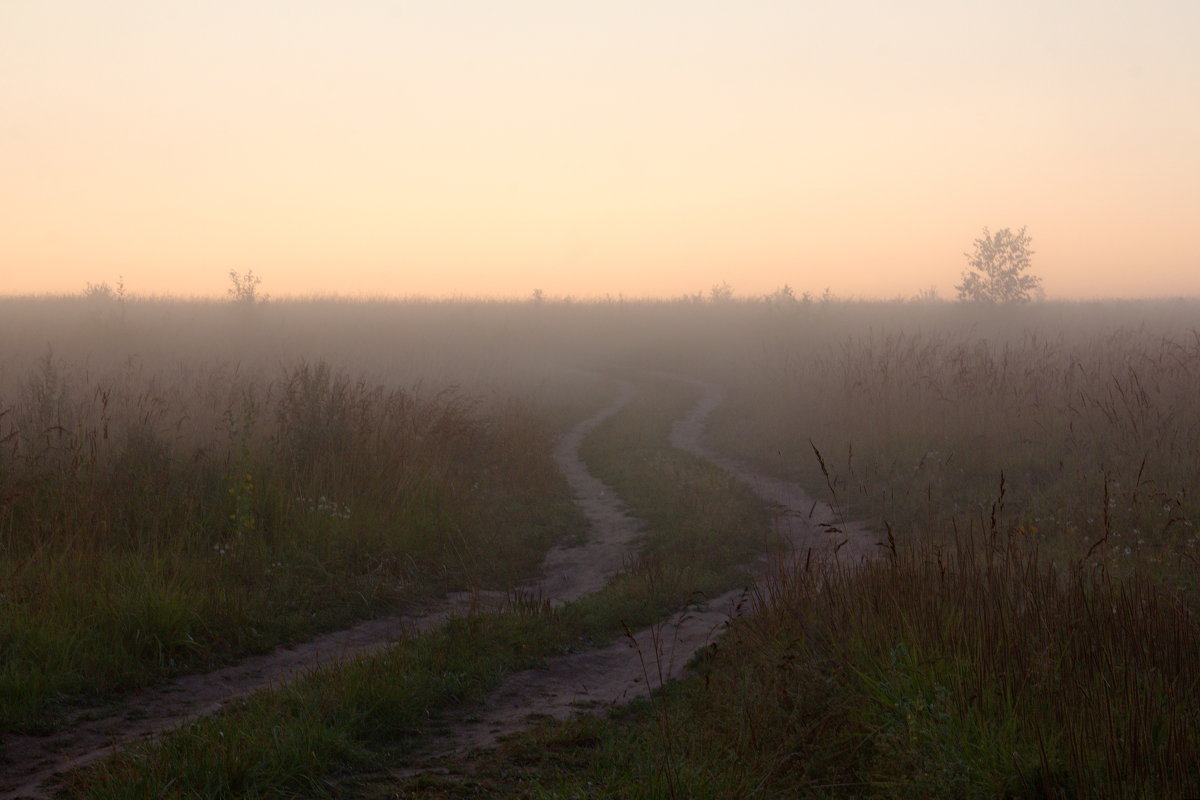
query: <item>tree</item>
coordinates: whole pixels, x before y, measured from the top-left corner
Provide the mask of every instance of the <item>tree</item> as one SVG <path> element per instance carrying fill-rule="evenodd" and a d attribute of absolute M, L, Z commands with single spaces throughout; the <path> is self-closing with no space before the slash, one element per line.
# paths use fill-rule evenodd
<path fill-rule="evenodd" d="M 236 271 L 230 270 L 229 275 L 232 286 L 226 292 L 235 303 L 244 307 L 254 307 L 257 303 L 266 302 L 267 297 L 259 293 L 258 288 L 261 283 L 261 278 L 255 275 L 253 270 L 249 270 L 243 275 L 239 275 Z"/>
<path fill-rule="evenodd" d="M 1006 227 L 992 235 L 985 226 L 982 238 L 974 240 L 974 253 L 964 253 L 968 260 L 968 269 L 962 273 L 962 282 L 956 286 L 961 301 L 988 303 L 1025 303 L 1039 295 L 1041 278 L 1028 273 L 1034 251 L 1030 249 L 1031 239 L 1024 226 L 1015 234 Z"/>
<path fill-rule="evenodd" d="M 734 292 L 733 288 L 728 282 L 722 281 L 721 283 L 713 285 L 710 291 L 709 300 L 713 303 L 723 303 L 732 300 Z"/>

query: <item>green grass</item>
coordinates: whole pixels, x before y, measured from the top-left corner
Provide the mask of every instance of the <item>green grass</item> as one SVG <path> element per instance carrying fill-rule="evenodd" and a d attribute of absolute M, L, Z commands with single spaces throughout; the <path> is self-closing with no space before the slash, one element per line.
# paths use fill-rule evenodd
<path fill-rule="evenodd" d="M 410 797 L 1055 797 L 1180 797 L 1200 794 L 1200 628 L 1196 614 L 1195 528 L 1197 339 L 1193 333 L 1078 328 L 1058 334 L 1021 331 L 916 330 L 924 321 L 910 316 L 893 331 L 862 331 L 845 342 L 818 330 L 804 347 L 788 340 L 766 344 L 754 372 L 717 364 L 731 380 L 733 402 L 719 413 L 714 433 L 723 448 L 779 474 L 800 479 L 848 511 L 890 524 L 898 543 L 895 557 L 857 572 L 793 572 L 778 576 L 758 615 L 737 624 L 698 676 L 610 720 L 548 725 L 503 747 L 467 778 L 433 778 L 403 787 Z M 820 447 L 831 472 L 823 475 L 812 446 Z"/>
<path fill-rule="evenodd" d="M 895 557 L 855 571 L 799 568 L 776 575 L 752 616 L 740 620 L 701 665 L 699 674 L 606 719 L 544 724 L 479 761 L 466 777 L 431 777 L 397 786 L 394 796 L 417 798 L 500 797 L 541 798 L 662 798 L 1187 797 L 1200 792 L 1200 662 L 1200 625 L 1187 609 L 1143 580 L 1110 578 L 1093 570 L 1064 574 L 1046 565 L 1025 542 L 1009 541 L 995 551 L 901 549 Z"/>
<path fill-rule="evenodd" d="M 314 674 L 281 689 L 260 693 L 233 709 L 169 735 L 153 748 L 143 747 L 84 773 L 69 788 L 76 795 L 94 798 L 243 797 L 263 798 L 328 795 L 348 771 L 379 767 L 426 731 L 431 714 L 442 708 L 476 699 L 504 673 L 533 665 L 546 652 L 545 633 L 553 627 L 535 611 L 528 614 L 484 615 L 453 620 L 438 631 L 407 641 L 383 654 Z"/>
<path fill-rule="evenodd" d="M 815 445 L 823 453 L 840 505 L 916 543 L 970 523 L 990 522 L 994 505 L 1002 526 L 1037 538 L 1046 554 L 1064 560 L 1084 557 L 1119 573 L 1138 569 L 1188 594 L 1197 589 L 1195 563 L 1200 542 L 1200 462 L 1194 457 L 1200 446 L 1200 341 L 1192 330 L 1141 319 L 1139 327 L 1104 326 L 1102 315 L 1061 322 L 1048 309 L 1012 309 L 991 319 L 963 315 L 952 309 L 893 318 L 890 326 L 845 331 L 845 324 L 802 345 L 784 341 L 765 347 L 756 373 L 732 382 L 731 401 L 714 419 L 714 438 L 724 450 L 823 491 L 826 483 L 812 452 Z M 996 503 L 1004 480 L 1004 503 Z"/>
<path fill-rule="evenodd" d="M 577 532 L 583 523 L 549 454 L 553 433 L 531 408 L 511 404 L 485 415 L 458 392 L 427 397 L 349 379 L 323 364 L 298 366 L 275 382 L 199 371 L 188 379 L 221 387 L 202 403 L 194 394 L 91 383 L 46 361 L 23 404 L 1 419 L 9 446 L 0 459 L 0 730 L 42 730 L 56 726 L 58 710 L 332 629 L 451 589 L 509 587 L 531 574 L 554 539 Z M 53 416 L 51 433 L 37 435 Z M 177 415 L 187 423 L 167 425 Z"/>
<path fill-rule="evenodd" d="M 827 484 L 812 450 L 820 448 L 838 507 L 889 526 L 898 545 L 895 558 L 854 573 L 781 573 L 757 616 L 738 623 L 696 677 L 611 719 L 547 725 L 502 747 L 476 775 L 359 788 L 356 776 L 398 759 L 418 732 L 403 720 L 480 695 L 508 669 L 671 611 L 693 592 L 713 593 L 737 578 L 726 567 L 766 539 L 762 507 L 717 471 L 667 451 L 664 425 L 690 403 L 686 388 L 665 382 L 587 441 L 587 459 L 649 524 L 640 559 L 606 591 L 552 614 L 539 610 L 483 622 L 411 661 L 413 696 L 354 678 L 388 700 L 377 712 L 396 727 L 371 724 L 335 670 L 297 688 L 307 700 L 252 700 L 238 749 L 270 767 L 235 785 L 245 796 L 323 795 L 357 787 L 369 796 L 472 797 L 892 797 L 896 796 L 1171 797 L 1195 795 L 1200 723 L 1196 621 L 1200 359 L 1194 303 L 1043 304 L 986 310 L 932 303 L 614 303 L 500 307 L 370 306 L 265 309 L 259 333 L 304 336 L 302 314 L 324 313 L 337 323 L 319 329 L 348 348 L 362 316 L 409 344 L 471 330 L 449 349 L 472 368 L 536 361 L 671 368 L 720 381 L 731 400 L 712 420 L 716 447 L 822 493 Z M 461 473 L 450 459 L 432 471 L 406 460 L 422 478 L 377 507 L 354 564 L 330 575 L 381 575 L 386 589 L 413 552 L 428 553 L 442 583 L 481 581 L 503 536 L 487 539 L 480 521 L 518 496 L 499 482 L 468 525 L 417 511 L 444 508 L 487 466 L 503 477 L 504 446 L 488 460 L 468 457 Z M 137 776 L 179 770 L 194 778 L 170 789 L 180 796 L 229 796 L 241 766 L 203 755 L 220 730 L 201 726 L 109 762 L 101 779 L 83 775 L 74 786 L 79 795 L 127 783 L 153 795 L 164 787 Z M 210 549 L 232 533 L 226 519 L 287 520 L 277 469 L 297 462 L 265 449 L 251 469 L 256 488 L 239 494 L 240 442 L 228 424 L 203 497 L 233 499 L 199 506 L 215 513 L 199 548 L 216 566 L 231 563 Z M 25 514 L 7 446 L 0 448 L 0 583 L 42 569 L 40 514 Z M 53 421 L 65 406 L 51 370 L 25 386 L 38 397 L 33 439 L 45 446 L 45 508 L 88 508 L 55 483 L 90 442 L 62 443 Z M 313 556 L 294 567 L 304 580 L 339 559 L 348 538 L 331 519 L 302 540 Z M 99 531 L 127 548 L 167 540 L 174 527 L 132 502 L 119 519 L 158 522 Z M 169 632 L 181 624 L 170 602 L 122 605 L 120 613 Z M 406 548 L 389 551 L 373 533 L 404 508 L 415 514 Z M 165 555 L 146 583 L 187 592 L 193 562 L 172 566 Z M 468 640 L 496 670 L 436 672 Z M 219 379 L 209 425 L 227 409 L 236 424 L 244 405 Z M 122 438 L 141 464 L 160 464 L 161 458 L 135 435 Z M 63 577 L 109 551 L 108 544 L 58 564 Z M 389 470 L 373 466 L 346 473 L 349 490 Z M 177 737 L 196 733 L 191 751 L 167 758 Z M 295 738 L 274 749 L 268 731 L 294 729 Z M 256 536 L 270 544 L 281 525 L 256 524 Z M 13 414 L 0 417 L 0 443 L 13 431 Z M 162 417 L 152 425 L 163 438 L 176 422 Z M 136 391 L 123 418 L 139 419 Z M 520 561 L 526 570 L 539 556 L 533 546 Z M 329 492 L 318 480 L 303 496 Z M 168 447 L 175 460 L 193 451 Z"/>
<path fill-rule="evenodd" d="M 138 747 L 76 777 L 72 792 L 86 797 L 280 797 L 325 795 L 344 790 L 346 775 L 400 760 L 412 742 L 428 729 L 430 716 L 438 710 L 480 698 L 509 672 L 530 666 L 549 655 L 609 641 L 626 629 L 649 625 L 701 596 L 714 594 L 745 580 L 732 566 L 769 541 L 768 516 L 759 503 L 722 473 L 666 444 L 670 423 L 694 402 L 693 390 L 684 384 L 650 381 L 645 394 L 594 432 L 585 448 L 588 461 L 600 478 L 630 489 L 630 511 L 654 523 L 647 527 L 641 556 L 603 591 L 554 611 L 534 602 L 508 614 L 470 617 L 396 647 L 384 655 L 324 671 L 283 690 L 259 695 L 240 707 L 168 735 L 159 744 Z M 688 553 L 692 563 L 681 563 L 680 555 Z"/>

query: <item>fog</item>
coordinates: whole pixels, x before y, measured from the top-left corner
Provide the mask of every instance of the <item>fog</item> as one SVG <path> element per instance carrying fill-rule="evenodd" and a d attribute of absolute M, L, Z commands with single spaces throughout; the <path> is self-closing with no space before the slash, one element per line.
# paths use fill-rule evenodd
<path fill-rule="evenodd" d="M 1045 711 L 1080 743 L 1049 757 L 1024 740 L 1024 771 L 1052 756 L 1073 782 L 1085 781 L 1084 755 L 1106 741 L 1095 722 L 1113 702 L 1164 726 L 1191 701 L 1194 660 L 1172 658 L 1194 650 L 1200 474 L 1200 301 L 1023 302 L 855 301 L 783 290 L 747 299 L 720 287 L 672 301 L 569 301 L 268 299 L 253 293 L 220 301 L 128 296 L 119 292 L 0 298 L 0 639 L 13 655 L 0 687 L 0 735 L 60 728 L 73 738 L 18 737 L 0 784 L 47 789 L 56 772 L 105 756 L 110 741 L 129 742 L 181 727 L 78 776 L 84 795 L 166 770 L 180 741 L 204 743 L 190 758 L 200 774 L 225 776 L 235 752 L 263 763 L 310 749 L 311 727 L 262 690 L 323 663 L 327 672 L 289 684 L 290 700 L 349 717 L 334 741 L 387 750 L 399 725 L 444 757 L 479 766 L 470 751 L 496 747 L 498 731 L 524 736 L 529 713 L 562 719 L 647 693 L 645 652 L 657 652 L 659 681 L 688 680 L 691 660 L 732 617 L 757 620 L 717 649 L 703 680 L 730 698 L 738 664 L 772 658 L 782 641 L 810 641 L 794 625 L 839 626 L 832 646 L 882 648 L 861 671 L 903 645 L 974 653 L 986 670 L 964 677 L 963 698 L 982 692 L 973 681 L 1061 680 L 1064 700 Z M 331 743 L 323 759 L 253 778 L 275 788 L 369 763 Z M 1044 641 L 1070 650 L 1081 616 L 1112 660 L 1071 658 L 1071 670 L 1043 671 Z M 1107 692 L 1118 671 L 1145 660 L 1139 671 L 1175 676 L 1150 701 Z M 1191 771 L 1173 767 L 1127 779 L 1186 788 Z M 1138 744 L 1177 765 L 1193 763 L 1189 744 Z M 700 726 L 685 703 L 677 721 L 728 747 L 724 726 Z M 1015 614 L 1043 635 L 996 640 L 993 629 L 1017 626 Z M 386 710 L 384 727 L 362 722 L 354 697 Z M 222 709 L 215 741 L 193 708 Z M 1111 594 L 1112 619 L 1079 609 Z M 419 781 L 430 762 L 392 756 Z M 133 712 L 111 716 L 95 699 L 116 697 Z M 868 611 L 905 606 L 904 627 Z M 296 745 L 262 737 L 263 730 L 293 731 Z M 816 636 L 804 664 L 829 657 Z M 767 702 L 771 689 L 745 692 L 747 703 Z M 431 729 L 430 708 L 453 720 Z M 232 699 L 258 691 L 244 709 Z M 697 754 L 705 770 L 722 760 Z"/>

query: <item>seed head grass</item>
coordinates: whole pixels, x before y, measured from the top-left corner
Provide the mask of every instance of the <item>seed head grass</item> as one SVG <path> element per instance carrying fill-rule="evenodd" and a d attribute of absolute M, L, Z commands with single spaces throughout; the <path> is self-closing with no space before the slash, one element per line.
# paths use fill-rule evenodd
<path fill-rule="evenodd" d="M 301 362 L 272 378 L 216 366 L 183 372 L 165 386 L 157 375 L 129 374 L 108 381 L 62 365 L 49 355 L 5 415 L 0 465 L 0 730 L 39 730 L 55 725 L 55 706 L 135 688 L 166 676 L 208 667 L 455 588 L 505 588 L 531 574 L 554 538 L 580 524 L 549 454 L 553 433 L 529 406 L 513 403 L 484 412 L 468 395 L 450 389 L 432 394 L 389 387 L 336 371 L 325 362 Z"/>

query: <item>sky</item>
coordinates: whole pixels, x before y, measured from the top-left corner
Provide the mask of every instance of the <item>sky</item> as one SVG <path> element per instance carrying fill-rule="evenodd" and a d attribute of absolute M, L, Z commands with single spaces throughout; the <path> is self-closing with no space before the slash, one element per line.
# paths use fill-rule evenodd
<path fill-rule="evenodd" d="M 254 271 L 272 296 L 321 294 L 463 296 L 675 297 L 727 281 L 740 296 L 782 287 L 888 300 L 934 288 L 949 298 L 981 230 L 1026 227 L 1033 240 L 1033 266 L 1050 298 L 1200 296 L 1200 1 L 1060 0 L 682 1 L 441 0 L 426 2 L 278 0 L 1 0 L 0 5 L 0 294 L 75 292 L 122 277 L 130 294 L 222 295 L 232 271 Z"/>

